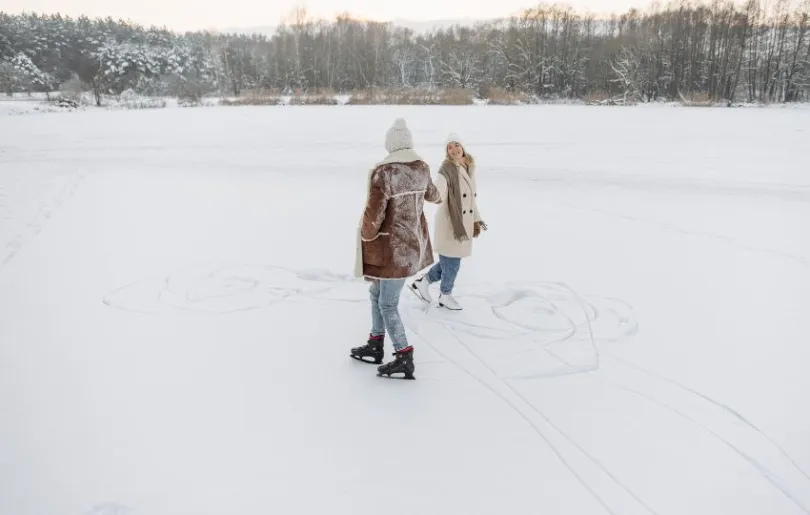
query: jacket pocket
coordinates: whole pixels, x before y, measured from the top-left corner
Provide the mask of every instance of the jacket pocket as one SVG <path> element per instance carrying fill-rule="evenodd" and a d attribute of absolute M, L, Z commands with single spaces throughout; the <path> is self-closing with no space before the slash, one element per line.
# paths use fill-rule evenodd
<path fill-rule="evenodd" d="M 378 267 L 383 267 L 390 263 L 390 235 L 386 233 L 378 233 L 377 237 L 370 241 L 365 241 L 362 243 L 363 247 L 363 260 L 365 264 Z"/>

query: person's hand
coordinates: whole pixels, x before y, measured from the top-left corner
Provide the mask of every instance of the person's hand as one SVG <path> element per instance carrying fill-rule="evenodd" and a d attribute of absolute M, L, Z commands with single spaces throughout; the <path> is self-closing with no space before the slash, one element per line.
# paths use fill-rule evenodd
<path fill-rule="evenodd" d="M 478 221 L 474 223 L 474 237 L 477 238 L 483 230 L 487 230 L 487 225 L 482 221 Z"/>

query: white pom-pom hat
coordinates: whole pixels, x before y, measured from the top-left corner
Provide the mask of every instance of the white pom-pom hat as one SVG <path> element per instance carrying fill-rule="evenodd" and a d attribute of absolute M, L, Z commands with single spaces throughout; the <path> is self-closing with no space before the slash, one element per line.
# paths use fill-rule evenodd
<path fill-rule="evenodd" d="M 386 132 L 385 147 L 388 152 L 395 152 L 400 150 L 411 149 L 413 148 L 413 140 L 411 132 L 407 127 L 404 118 L 397 118 L 392 127 Z"/>
<path fill-rule="evenodd" d="M 452 142 L 458 143 L 464 149 L 465 145 L 461 138 L 458 134 L 454 133 L 450 133 L 447 137 L 445 143 L 445 147 L 451 143 L 454 143 Z"/>

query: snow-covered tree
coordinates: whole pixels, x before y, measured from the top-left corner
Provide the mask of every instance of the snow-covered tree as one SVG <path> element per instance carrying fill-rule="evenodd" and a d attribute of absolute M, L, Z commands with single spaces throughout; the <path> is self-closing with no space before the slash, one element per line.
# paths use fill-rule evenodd
<path fill-rule="evenodd" d="M 331 21 L 315 19 L 300 8 L 270 36 L 199 32 L 182 34 L 106 19 L 73 18 L 54 15 L 0 13 L 0 87 L 5 91 L 48 91 L 76 78 L 99 96 L 107 93 L 118 94 L 127 89 L 155 95 L 184 91 L 189 96 L 215 91 L 239 95 L 252 88 L 299 91 L 322 89 L 344 91 L 357 89 L 411 86 L 426 88 L 497 88 L 527 95 L 581 97 L 595 93 L 610 97 L 626 94 L 640 100 L 686 96 L 732 101 L 738 93 L 751 101 L 805 101 L 810 93 L 810 0 L 779 0 L 766 5 L 756 0 L 746 0 L 743 4 L 711 0 L 683 1 L 643 13 L 637 10 L 598 19 L 559 5 L 541 5 L 504 20 L 419 33 L 385 23 L 356 20 L 346 13 Z"/>
<path fill-rule="evenodd" d="M 52 91 L 57 82 L 54 77 L 38 68 L 26 54 L 21 52 L 8 60 L 0 61 L 0 87 L 10 93 L 15 90 L 30 91 L 41 91 L 48 92 Z"/>

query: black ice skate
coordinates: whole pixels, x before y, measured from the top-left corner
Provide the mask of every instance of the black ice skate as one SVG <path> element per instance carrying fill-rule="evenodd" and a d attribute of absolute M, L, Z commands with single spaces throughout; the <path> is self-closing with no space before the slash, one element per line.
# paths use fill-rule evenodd
<path fill-rule="evenodd" d="M 366 345 L 359 347 L 352 348 L 350 354 L 352 358 L 368 363 L 381 364 L 384 356 L 384 336 L 370 336 Z M 366 359 L 364 358 L 372 358 L 372 360 Z"/>
<path fill-rule="evenodd" d="M 392 374 L 403 373 L 404 375 L 403 379 L 413 380 L 415 378 L 413 374 L 415 370 L 415 366 L 413 360 L 413 347 L 409 346 L 399 351 L 394 353 L 395 359 L 387 364 L 378 367 L 378 377 L 386 376 L 390 378 Z"/>

